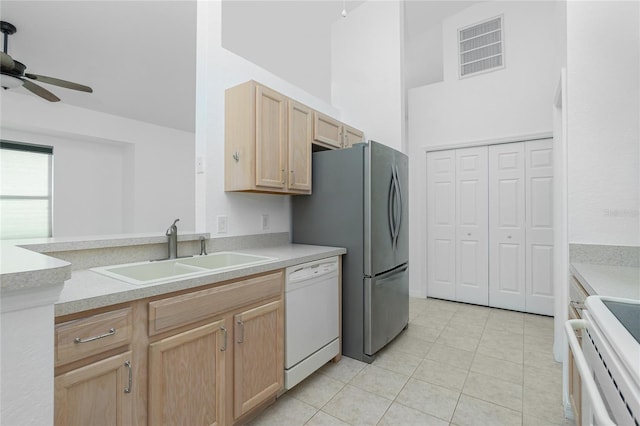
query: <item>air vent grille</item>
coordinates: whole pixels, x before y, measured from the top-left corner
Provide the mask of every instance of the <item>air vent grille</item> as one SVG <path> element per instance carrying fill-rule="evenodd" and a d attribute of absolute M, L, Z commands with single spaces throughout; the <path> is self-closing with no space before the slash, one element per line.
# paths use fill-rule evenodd
<path fill-rule="evenodd" d="M 503 33 L 503 17 L 501 16 L 459 30 L 459 41 L 460 77 L 501 68 L 504 66 Z"/>

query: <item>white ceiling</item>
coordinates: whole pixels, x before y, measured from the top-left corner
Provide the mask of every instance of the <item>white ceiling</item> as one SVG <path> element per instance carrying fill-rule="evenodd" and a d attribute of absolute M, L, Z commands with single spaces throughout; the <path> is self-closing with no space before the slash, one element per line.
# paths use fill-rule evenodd
<path fill-rule="evenodd" d="M 128 0 L 95 1 L 59 0 L 28 1 L 22 0 L 2 0 L 1 10 L 2 20 L 10 22 L 17 27 L 17 33 L 9 38 L 9 55 L 27 65 L 27 72 L 55 77 L 91 86 L 95 93 L 89 94 L 43 84 L 46 88 L 61 98 L 61 102 L 80 107 L 182 130 L 193 132 L 195 127 L 196 14 L 196 0 L 157 1 L 153 0 L 132 1 Z M 418 36 L 441 21 L 445 17 L 475 2 L 449 0 L 445 1 L 406 0 L 406 37 Z M 287 14 L 289 19 L 313 20 L 315 28 L 321 20 L 328 28 L 339 16 L 344 1 L 334 0 L 315 1 L 291 0 L 283 3 L 291 6 Z M 346 8 L 351 11 L 365 1 L 348 0 Z M 273 8 L 274 13 L 282 13 L 282 6 Z M 23 88 L 13 89 L 32 95 Z"/>
<path fill-rule="evenodd" d="M 27 72 L 60 78 L 92 86 L 94 93 L 90 94 L 42 84 L 67 104 L 187 131 L 193 132 L 195 127 L 196 1 L 42 1 L 2 0 L 2 20 L 10 22 L 17 27 L 17 32 L 9 38 L 9 54 L 27 66 Z M 25 88 L 10 90 L 19 90 L 32 96 Z"/>

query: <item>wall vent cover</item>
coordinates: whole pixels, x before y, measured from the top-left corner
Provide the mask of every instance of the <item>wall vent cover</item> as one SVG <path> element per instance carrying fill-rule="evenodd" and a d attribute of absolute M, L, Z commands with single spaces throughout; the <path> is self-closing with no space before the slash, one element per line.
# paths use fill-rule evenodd
<path fill-rule="evenodd" d="M 503 41 L 504 37 L 503 26 L 503 16 L 499 16 L 458 30 L 459 50 L 459 77 L 465 77 L 474 74 L 496 70 L 504 67 L 504 52 Z"/>

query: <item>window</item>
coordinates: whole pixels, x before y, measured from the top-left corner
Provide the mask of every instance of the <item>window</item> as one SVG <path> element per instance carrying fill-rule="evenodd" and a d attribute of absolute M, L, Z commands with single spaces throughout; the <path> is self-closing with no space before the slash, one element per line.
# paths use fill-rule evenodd
<path fill-rule="evenodd" d="M 472 74 L 479 73 L 504 68 L 504 54 L 503 43 L 504 39 L 503 28 L 503 17 L 500 16 L 459 30 L 459 40 L 460 78 Z"/>
<path fill-rule="evenodd" d="M 27 144 L 0 140 L 0 239 L 10 239 L 44 237 L 52 237 L 52 171 L 53 151 L 52 147 Z"/>

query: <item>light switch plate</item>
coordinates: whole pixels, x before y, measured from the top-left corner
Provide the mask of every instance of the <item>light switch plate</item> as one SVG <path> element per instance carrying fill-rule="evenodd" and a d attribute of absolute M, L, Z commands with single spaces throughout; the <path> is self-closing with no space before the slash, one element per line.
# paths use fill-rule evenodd
<path fill-rule="evenodd" d="M 261 217 L 261 229 L 264 231 L 268 230 L 270 226 L 269 214 L 262 214 Z"/>
<path fill-rule="evenodd" d="M 228 229 L 228 219 L 226 215 L 218 215 L 217 218 L 217 233 L 221 234 L 223 233 L 227 233 Z"/>

